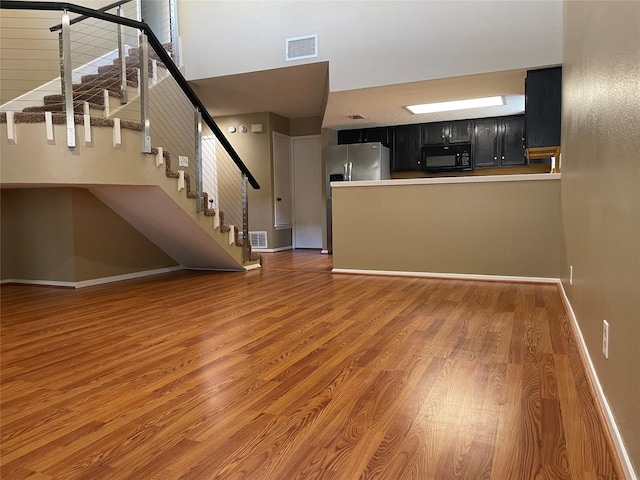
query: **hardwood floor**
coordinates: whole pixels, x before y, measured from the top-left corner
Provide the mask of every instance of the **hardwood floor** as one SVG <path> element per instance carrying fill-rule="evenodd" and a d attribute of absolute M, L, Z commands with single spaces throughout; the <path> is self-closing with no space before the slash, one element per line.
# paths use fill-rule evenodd
<path fill-rule="evenodd" d="M 556 286 L 330 274 L 331 257 L 311 250 L 265 254 L 264 268 L 246 273 L 178 272 L 151 278 L 75 290 L 18 286 L 2 286 L 1 471 L 2 479 L 341 479 L 515 479 L 620 479 L 598 416 Z"/>

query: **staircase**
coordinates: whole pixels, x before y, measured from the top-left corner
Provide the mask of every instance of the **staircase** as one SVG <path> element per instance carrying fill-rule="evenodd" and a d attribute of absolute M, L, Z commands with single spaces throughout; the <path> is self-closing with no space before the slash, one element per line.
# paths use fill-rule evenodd
<path fill-rule="evenodd" d="M 120 84 L 120 57 L 114 59 L 112 65 L 98 66 L 97 73 L 83 75 L 80 83 L 72 84 L 74 113 L 83 114 L 85 101 L 89 106 L 90 110 L 105 112 L 106 107 L 104 91 L 108 92 L 108 96 L 115 99 L 121 99 Z M 44 95 L 43 105 L 26 107 L 21 111 L 25 113 L 42 112 L 48 111 L 53 112 L 65 112 L 66 107 L 63 94 Z M 140 50 L 136 48 L 130 48 L 125 61 L 127 86 L 136 89 L 138 85 L 138 73 L 140 66 Z M 150 51 L 148 57 L 148 67 L 149 77 L 153 75 L 154 60 L 157 68 L 165 68 L 155 51 Z M 162 45 L 170 55 L 172 44 Z"/>
<path fill-rule="evenodd" d="M 243 242 L 237 226 L 225 223 L 224 212 L 207 207 L 198 212 L 196 206 L 195 181 L 188 172 L 178 170 L 176 154 L 153 147 L 150 154 L 139 153 L 141 123 L 123 120 L 117 122 L 105 114 L 120 108 L 120 60 L 115 58 L 113 65 L 101 66 L 95 74 L 83 75 L 80 83 L 73 85 L 74 122 L 82 126 L 89 119 L 92 133 L 92 146 L 79 144 L 72 150 L 66 148 L 63 140 L 52 143 L 42 137 L 42 124 L 47 120 L 45 112 L 51 112 L 50 119 L 57 139 L 65 139 L 66 117 L 63 95 L 46 95 L 41 106 L 31 106 L 12 114 L 10 120 L 5 112 L 0 113 L 2 127 L 2 185 L 38 186 L 55 184 L 80 186 L 87 189 L 156 244 L 185 268 L 236 270 L 255 268 L 261 264 L 261 256 L 251 253 L 249 244 L 243 260 Z M 134 97 L 138 86 L 139 50 L 131 48 L 126 59 L 127 84 Z M 150 52 L 149 71 L 151 77 L 153 63 L 162 68 L 159 58 Z M 55 156 L 56 170 L 43 175 L 48 169 L 43 163 L 50 163 Z M 132 169 L 140 158 L 146 164 L 136 173 Z M 121 144 L 109 148 L 110 141 L 117 136 L 122 138 Z M 203 193 L 205 208 L 209 203 L 209 194 Z M 105 99 L 114 99 L 115 106 L 106 105 Z M 18 134 L 9 131 L 8 119 Z M 33 155 L 34 146 L 43 153 Z M 79 128 L 75 136 L 80 137 L 82 132 Z M 164 179 L 156 178 L 161 171 Z M 82 163 L 78 165 L 78 153 Z M 120 146 L 127 144 L 126 151 Z"/>

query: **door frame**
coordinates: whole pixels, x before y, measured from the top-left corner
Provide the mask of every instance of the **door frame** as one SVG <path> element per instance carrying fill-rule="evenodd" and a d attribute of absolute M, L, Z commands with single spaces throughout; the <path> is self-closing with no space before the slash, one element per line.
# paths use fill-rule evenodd
<path fill-rule="evenodd" d="M 273 166 L 272 170 L 273 174 L 273 194 L 272 198 L 273 206 L 273 219 L 274 229 L 277 230 L 293 229 L 293 202 L 294 204 L 292 182 L 293 184 L 293 165 L 291 136 L 274 131 L 272 133 L 272 150 Z M 277 218 L 277 191 L 276 184 L 277 180 L 276 169 L 276 137 L 288 140 L 289 166 L 289 187 L 290 211 L 291 218 L 289 224 L 278 225 Z"/>
<path fill-rule="evenodd" d="M 296 217 L 295 178 L 295 159 L 293 153 L 293 142 L 300 140 L 314 140 L 316 139 L 321 141 L 322 137 L 319 133 L 315 135 L 308 135 L 291 137 L 291 163 L 292 171 L 291 175 L 292 181 L 291 187 L 292 195 L 292 221 L 293 225 L 292 234 L 292 243 L 293 249 L 297 249 L 296 240 Z M 319 182 L 320 180 L 321 204 L 322 202 L 322 179 L 323 175 L 322 156 L 322 143 L 320 146 L 320 168 L 321 172 Z M 321 223 L 320 247 L 318 248 L 322 249 L 323 238 L 322 229 L 322 225 Z"/>

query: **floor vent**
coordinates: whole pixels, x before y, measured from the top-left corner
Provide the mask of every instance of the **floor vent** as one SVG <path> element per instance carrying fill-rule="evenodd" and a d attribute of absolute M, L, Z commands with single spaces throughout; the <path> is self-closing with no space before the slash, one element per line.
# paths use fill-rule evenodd
<path fill-rule="evenodd" d="M 250 231 L 249 234 L 250 243 L 252 248 L 267 248 L 267 231 Z"/>
<path fill-rule="evenodd" d="M 309 58 L 313 58 L 318 56 L 317 43 L 317 34 L 304 36 L 288 38 L 286 41 L 286 61 L 299 60 Z"/>

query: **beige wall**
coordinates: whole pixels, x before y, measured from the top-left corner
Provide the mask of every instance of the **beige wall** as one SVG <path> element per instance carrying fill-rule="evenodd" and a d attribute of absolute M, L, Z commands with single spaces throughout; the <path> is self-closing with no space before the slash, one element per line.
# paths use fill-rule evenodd
<path fill-rule="evenodd" d="M 2 232 L 1 256 L 2 266 L 2 279 L 55 281 L 60 282 L 75 282 L 175 266 L 176 262 L 86 190 L 75 188 L 36 188 L 32 189 L 5 189 L 1 190 L 2 208 L 1 226 Z"/>
<path fill-rule="evenodd" d="M 536 181 L 379 186 L 367 187 L 348 186 L 333 189 L 333 268 L 413 272 L 422 272 L 558 278 L 564 259 L 560 205 L 560 180 Z"/>
<path fill-rule="evenodd" d="M 2 45 L 0 52 L 0 62 L 2 66 L 0 70 L 0 105 L 48 82 L 60 76 L 60 63 L 58 51 L 58 34 L 49 31 L 49 27 L 60 23 L 61 17 L 59 12 L 12 10 L 2 9 L 0 13 L 0 41 Z M 47 93 L 52 94 L 57 93 L 52 91 Z"/>
<path fill-rule="evenodd" d="M 335 130 L 323 128 L 321 132 L 322 163 L 323 167 L 322 201 L 323 206 L 325 206 L 327 201 L 326 194 L 327 190 L 325 174 L 326 156 L 326 147 L 332 145 L 338 145 L 338 132 Z M 327 251 L 327 240 L 326 235 L 323 234 L 322 243 L 322 249 Z M 327 226 L 326 213 L 323 217 L 323 232 L 326 232 Z"/>
<path fill-rule="evenodd" d="M 600 382 L 636 470 L 640 472 L 640 160 L 638 151 L 640 122 L 640 2 L 571 2 L 564 2 L 564 23 L 562 177 L 562 200 L 568 260 L 562 266 L 563 284 L 571 302 Z M 601 352 L 603 318 L 610 322 L 609 359 L 605 359 Z M 573 286 L 568 283 L 568 265 L 574 268 Z"/>
<path fill-rule="evenodd" d="M 322 117 L 306 117 L 304 118 L 298 118 L 290 120 L 290 136 L 297 136 L 318 135 L 321 133 Z"/>
<path fill-rule="evenodd" d="M 75 260 L 75 273 L 76 281 L 80 281 L 176 266 L 177 264 L 174 260 L 88 191 L 83 189 L 72 189 L 73 209 L 73 240 Z"/>
<path fill-rule="evenodd" d="M 2 279 L 20 279 L 71 282 L 75 281 L 75 266 L 73 236 L 72 190 L 66 189 L 4 189 L 0 191 L 2 208 L 0 222 L 2 233 L 1 255 L 2 267 Z"/>
<path fill-rule="evenodd" d="M 248 197 L 249 205 L 249 231 L 267 231 L 268 241 L 268 248 L 280 248 L 292 245 L 291 229 L 278 230 L 274 228 L 275 220 L 274 216 L 273 169 L 272 133 L 277 132 L 290 136 L 290 122 L 287 118 L 266 112 L 258 113 L 220 117 L 214 119 L 220 128 L 258 182 L 261 188 L 257 191 L 249 187 Z M 245 134 L 236 130 L 235 134 L 229 132 L 229 127 L 238 127 L 244 124 L 248 130 Z M 259 133 L 251 133 L 251 124 L 263 124 L 263 131 Z"/>

